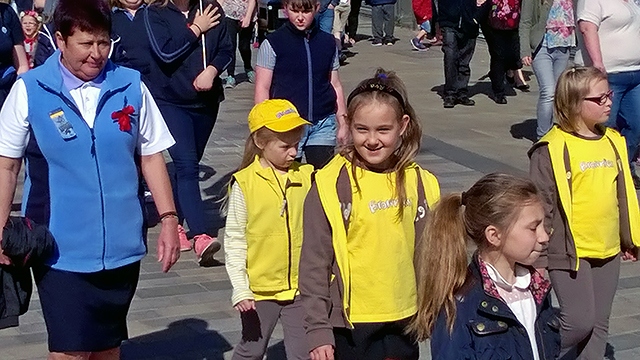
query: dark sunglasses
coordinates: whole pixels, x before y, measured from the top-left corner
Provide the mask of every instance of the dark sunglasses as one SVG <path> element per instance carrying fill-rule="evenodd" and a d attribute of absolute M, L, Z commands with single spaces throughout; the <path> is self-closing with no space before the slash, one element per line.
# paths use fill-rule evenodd
<path fill-rule="evenodd" d="M 614 91 L 610 90 L 609 91 L 602 95 L 603 96 L 589 97 L 585 97 L 584 100 L 590 101 L 597 104 L 597 105 L 602 106 L 606 104 L 607 99 L 612 100 L 613 96 L 613 92 Z"/>

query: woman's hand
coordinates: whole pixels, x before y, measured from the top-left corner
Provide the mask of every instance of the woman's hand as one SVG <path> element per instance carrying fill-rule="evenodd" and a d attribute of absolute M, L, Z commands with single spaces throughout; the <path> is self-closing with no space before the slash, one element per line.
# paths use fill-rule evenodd
<path fill-rule="evenodd" d="M 217 74 L 217 69 L 212 66 L 207 66 L 207 68 L 202 71 L 196 78 L 193 83 L 194 88 L 199 92 L 205 91 L 209 91 L 212 87 L 213 82 Z"/>
<path fill-rule="evenodd" d="M 531 66 L 532 62 L 532 57 L 530 56 L 526 56 L 522 58 L 522 61 L 523 65 L 527 66 Z"/>
<path fill-rule="evenodd" d="M 245 312 L 256 309 L 255 304 L 255 300 L 250 299 L 246 299 L 241 301 L 234 306 L 235 309 L 241 312 Z"/>
<path fill-rule="evenodd" d="M 210 4 L 204 9 L 203 13 L 197 12 L 192 24 L 200 30 L 201 34 L 204 33 L 218 25 L 221 14 L 218 13 L 218 7 L 214 7 Z"/>
<path fill-rule="evenodd" d="M 322 345 L 318 347 L 317 347 L 310 352 L 310 354 L 311 360 L 334 360 L 334 350 L 332 345 Z"/>
<path fill-rule="evenodd" d="M 241 22 L 241 28 L 248 28 L 251 24 L 252 16 L 251 16 L 252 14 L 247 13 L 243 18 Z"/>
<path fill-rule="evenodd" d="M 158 261 L 162 263 L 162 271 L 166 273 L 178 260 L 180 256 L 180 248 L 178 234 L 178 219 L 174 215 L 161 220 L 161 230 L 158 239 L 157 253 Z"/>

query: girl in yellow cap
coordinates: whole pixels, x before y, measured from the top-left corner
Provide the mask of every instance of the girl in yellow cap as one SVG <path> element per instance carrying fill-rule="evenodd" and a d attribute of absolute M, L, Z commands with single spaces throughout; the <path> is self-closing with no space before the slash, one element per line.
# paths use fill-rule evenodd
<path fill-rule="evenodd" d="M 287 359 L 310 359 L 302 323 L 303 311 L 298 300 L 298 268 L 302 238 L 302 209 L 305 197 L 311 185 L 312 166 L 295 162 L 298 144 L 303 134 L 304 126 L 311 124 L 301 118 L 296 108 L 287 100 L 274 99 L 261 102 L 251 110 L 248 120 L 251 133 L 246 142 L 244 155 L 239 170 L 233 175 L 228 200 L 227 217 L 224 236 L 226 268 L 233 287 L 232 304 L 240 312 L 242 323 L 242 338 L 231 359 L 263 359 L 269 339 L 279 318 L 282 322 Z"/>

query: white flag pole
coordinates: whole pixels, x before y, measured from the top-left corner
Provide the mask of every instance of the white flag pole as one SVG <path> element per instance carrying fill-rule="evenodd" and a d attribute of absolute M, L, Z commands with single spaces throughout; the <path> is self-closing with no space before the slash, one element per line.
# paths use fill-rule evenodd
<path fill-rule="evenodd" d="M 205 38 L 205 34 L 204 31 L 201 35 L 202 49 L 203 69 L 207 69 L 207 60 L 206 49 Z M 199 5 L 200 13 L 202 16 L 203 12 L 203 0 L 199 0 Z"/>

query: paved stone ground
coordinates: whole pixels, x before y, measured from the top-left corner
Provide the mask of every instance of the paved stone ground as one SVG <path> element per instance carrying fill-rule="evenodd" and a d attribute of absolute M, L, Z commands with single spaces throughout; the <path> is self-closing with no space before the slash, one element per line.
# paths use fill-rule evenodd
<path fill-rule="evenodd" d="M 528 167 L 526 152 L 535 133 L 535 105 L 537 94 L 535 81 L 531 82 L 533 92 L 510 97 L 508 106 L 497 106 L 486 96 L 490 91 L 488 80 L 477 80 L 488 71 L 488 56 L 485 44 L 479 40 L 473 62 L 471 91 L 478 105 L 469 108 L 457 107 L 452 110 L 443 109 L 438 94 L 443 85 L 442 54 L 438 47 L 421 54 L 412 50 L 408 42 L 412 35 L 409 30 L 396 28 L 396 36 L 401 38 L 395 46 L 374 48 L 365 40 L 359 42 L 353 50 L 357 53 L 340 72 L 346 94 L 361 80 L 372 75 L 377 66 L 395 70 L 407 84 L 411 102 L 424 123 L 423 149 L 416 161 L 437 175 L 444 193 L 464 190 L 485 173 L 501 171 L 525 175 Z M 183 253 L 180 260 L 169 273 L 163 274 L 152 255 L 143 260 L 139 286 L 128 319 L 130 338 L 123 346 L 123 359 L 230 359 L 233 347 L 240 340 L 241 328 L 238 315 L 229 303 L 231 289 L 223 266 L 199 268 L 192 253 Z M 212 218 L 211 227 L 217 230 L 224 225 L 217 212 L 217 204 L 230 174 L 239 163 L 247 133 L 246 117 L 252 104 L 253 94 L 251 83 L 243 82 L 228 93 L 202 163 L 202 191 Z M 640 264 L 625 263 L 622 267 L 621 277 L 613 308 L 609 354 L 610 359 L 627 360 L 640 359 Z M 20 327 L 0 331 L 0 359 L 41 359 L 47 357 L 46 332 L 38 299 L 35 293 L 28 313 L 22 317 Z M 281 328 L 276 328 L 266 358 L 274 360 L 284 359 Z M 363 17 L 360 33 L 370 34 L 369 20 Z M 423 344 L 422 359 L 429 359 L 428 344 Z M 150 239 L 154 239 L 158 229 L 151 229 Z M 152 240 L 150 254 L 154 253 L 155 247 Z M 222 252 L 217 256 L 222 263 Z"/>

